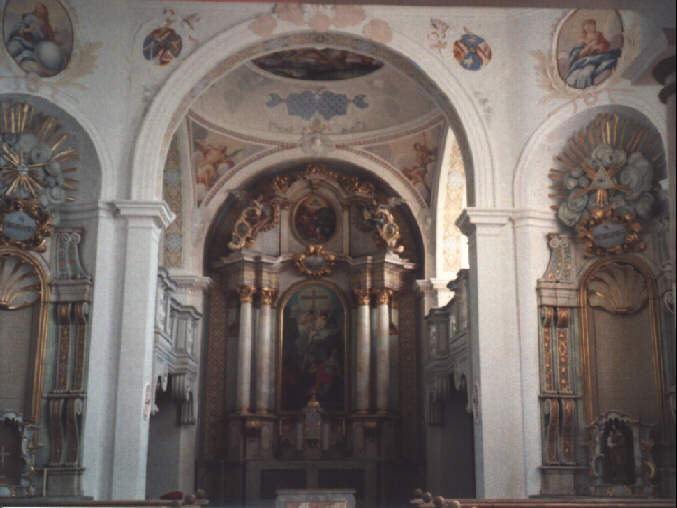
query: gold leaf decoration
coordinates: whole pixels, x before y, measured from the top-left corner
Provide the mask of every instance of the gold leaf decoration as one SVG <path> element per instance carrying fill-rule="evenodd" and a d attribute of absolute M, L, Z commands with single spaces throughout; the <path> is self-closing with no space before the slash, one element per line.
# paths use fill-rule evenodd
<path fill-rule="evenodd" d="M 632 265 L 623 263 L 610 263 L 597 272 L 588 283 L 588 298 L 590 306 L 599 307 L 613 313 L 633 313 L 643 308 L 648 300 L 649 293 L 645 277 Z"/>
<path fill-rule="evenodd" d="M 40 280 L 33 266 L 20 258 L 7 252 L 0 254 L 0 309 L 14 310 L 29 306 L 36 302 L 40 297 L 41 285 Z"/>

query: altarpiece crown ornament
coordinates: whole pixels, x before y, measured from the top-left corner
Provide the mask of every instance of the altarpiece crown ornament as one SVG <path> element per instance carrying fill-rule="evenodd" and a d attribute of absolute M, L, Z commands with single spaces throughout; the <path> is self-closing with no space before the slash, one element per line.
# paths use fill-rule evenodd
<path fill-rule="evenodd" d="M 54 220 L 57 206 L 67 201 L 73 201 L 74 197 L 67 193 L 77 190 L 77 180 L 68 174 L 76 171 L 76 167 L 66 167 L 79 156 L 73 147 L 67 147 L 68 134 L 62 131 L 55 118 L 39 113 L 32 105 L 25 103 L 1 102 L 0 107 L 0 200 L 0 245 L 12 245 L 25 250 L 45 250 L 44 239 L 51 234 L 50 223 Z"/>
<path fill-rule="evenodd" d="M 239 250 L 245 247 L 251 247 L 254 243 L 259 232 L 267 231 L 273 228 L 279 221 L 279 217 L 281 200 L 273 195 L 267 194 L 261 194 L 256 198 L 249 200 L 250 204 L 244 207 L 233 228 L 231 240 L 228 244 L 228 248 L 232 250 Z"/>
<path fill-rule="evenodd" d="M 324 249 L 323 245 L 308 245 L 305 251 L 294 255 L 294 263 L 298 271 L 302 274 L 311 277 L 319 277 L 331 274 L 335 265 L 336 255 Z"/>
<path fill-rule="evenodd" d="M 398 245 L 400 240 L 400 229 L 391 211 L 393 207 L 401 203 L 401 199 L 392 197 L 384 203 L 379 203 L 374 199 L 367 205 L 361 206 L 361 213 L 362 225 L 373 231 L 376 240 L 385 244 L 386 248 L 393 253 L 400 254 L 404 252 L 405 248 L 403 245 Z"/>
<path fill-rule="evenodd" d="M 553 181 L 552 188 L 558 191 L 548 196 L 563 200 L 553 207 L 557 212 L 558 219 L 567 226 L 576 229 L 579 237 L 584 243 L 584 252 L 587 257 L 644 250 L 645 245 L 640 236 L 642 229 L 640 221 L 648 220 L 653 216 L 657 201 L 657 188 L 654 165 L 662 160 L 663 152 L 658 143 L 659 135 L 649 139 L 649 129 L 620 118 L 618 114 L 599 114 L 589 125 L 570 138 L 568 146 L 556 159 L 565 169 L 551 169 L 549 176 Z"/>

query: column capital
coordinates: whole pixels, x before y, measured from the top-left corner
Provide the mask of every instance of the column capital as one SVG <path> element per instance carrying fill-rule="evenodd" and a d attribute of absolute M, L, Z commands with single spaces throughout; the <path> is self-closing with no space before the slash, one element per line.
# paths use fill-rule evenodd
<path fill-rule="evenodd" d="M 165 201 L 143 201 L 119 200 L 113 202 L 113 206 L 119 215 L 124 217 L 129 220 L 133 219 L 142 220 L 151 220 L 159 229 L 164 229 L 172 223 L 176 216 Z"/>
<path fill-rule="evenodd" d="M 384 305 L 382 304 L 388 305 L 390 297 L 393 293 L 392 289 L 386 288 L 377 288 L 372 290 L 376 301 L 377 305 Z"/>
<path fill-rule="evenodd" d="M 513 209 L 481 208 L 471 207 L 473 208 L 465 208 L 457 219 L 456 224 L 464 235 L 469 236 L 477 232 L 479 227 L 486 233 L 494 234 L 504 226 L 509 223 L 512 218 L 515 210 Z"/>
<path fill-rule="evenodd" d="M 357 299 L 358 305 L 370 305 L 370 300 L 371 290 L 367 288 L 360 288 L 358 289 L 354 289 L 353 291 Z"/>
<path fill-rule="evenodd" d="M 251 303 L 254 295 L 257 289 L 253 286 L 242 285 L 237 288 L 237 292 L 241 303 L 247 303 L 247 302 Z"/>
<path fill-rule="evenodd" d="M 171 278 L 176 282 L 178 290 L 187 293 L 198 293 L 203 292 L 212 284 L 213 280 L 208 277 L 197 275 L 186 275 L 188 274 L 180 275 L 170 274 Z"/>
<path fill-rule="evenodd" d="M 260 299 L 261 305 L 271 305 L 275 299 L 277 293 L 277 289 L 273 288 L 264 287 L 259 289 Z"/>

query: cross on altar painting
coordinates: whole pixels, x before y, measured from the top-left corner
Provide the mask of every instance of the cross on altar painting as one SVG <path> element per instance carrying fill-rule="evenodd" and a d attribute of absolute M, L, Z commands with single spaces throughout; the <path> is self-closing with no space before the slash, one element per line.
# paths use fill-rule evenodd
<path fill-rule="evenodd" d="M 283 306 L 281 325 L 282 333 L 279 398 L 280 411 L 301 411 L 315 393 L 322 409 L 327 411 L 342 412 L 346 410 L 345 348 L 346 316 L 345 309 L 340 297 L 332 288 L 320 283 L 313 283 L 304 285 L 292 292 Z"/>

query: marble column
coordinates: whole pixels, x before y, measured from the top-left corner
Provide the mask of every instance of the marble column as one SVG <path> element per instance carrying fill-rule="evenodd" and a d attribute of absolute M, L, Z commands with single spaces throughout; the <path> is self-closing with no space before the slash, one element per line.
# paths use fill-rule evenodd
<path fill-rule="evenodd" d="M 125 220 L 125 241 L 121 287 L 121 303 L 119 317 L 118 375 L 115 382 L 116 397 L 114 422 L 113 457 L 110 480 L 112 484 L 110 498 L 115 499 L 145 499 L 149 423 L 151 392 L 153 384 L 152 375 L 156 294 L 158 266 L 158 251 L 161 232 L 174 218 L 171 211 L 164 202 L 148 202 L 120 201 L 115 203 L 119 216 Z"/>
<path fill-rule="evenodd" d="M 266 414 L 270 412 L 271 408 L 270 400 L 272 391 L 271 368 L 271 357 L 273 349 L 273 311 L 271 306 L 275 298 L 276 290 L 271 288 L 260 288 L 260 323 L 257 331 L 256 354 L 256 373 L 257 373 L 255 401 L 256 412 L 260 414 Z"/>
<path fill-rule="evenodd" d="M 251 385 L 251 367 L 252 345 L 252 302 L 255 288 L 251 286 L 241 286 L 237 289 L 240 300 L 240 310 L 238 352 L 237 388 L 236 397 L 236 411 L 243 414 L 248 412 L 250 403 Z"/>
<path fill-rule="evenodd" d="M 389 299 L 392 292 L 390 289 L 382 288 L 375 290 L 377 315 L 375 348 L 376 358 L 376 407 L 378 413 L 383 414 L 388 413 L 390 359 L 389 361 L 389 330 L 390 326 L 389 305 Z"/>
<path fill-rule="evenodd" d="M 390 373 L 389 390 L 390 408 L 398 410 L 400 405 L 399 400 L 399 310 L 397 294 L 393 294 L 391 298 L 391 309 L 389 338 L 390 364 Z"/>
<path fill-rule="evenodd" d="M 369 412 L 370 385 L 370 340 L 371 336 L 370 313 L 370 289 L 354 289 L 357 300 L 357 323 L 356 346 L 356 395 L 355 412 L 365 414 Z"/>

